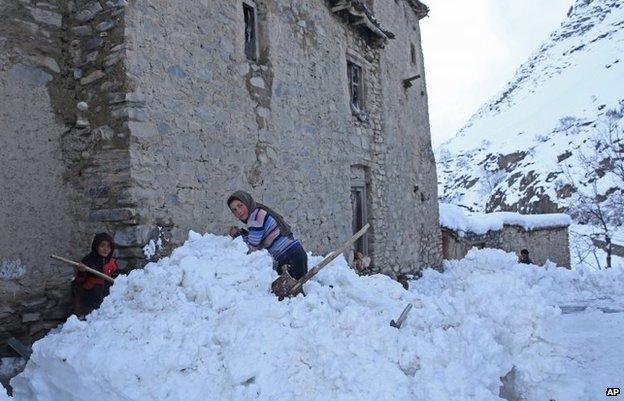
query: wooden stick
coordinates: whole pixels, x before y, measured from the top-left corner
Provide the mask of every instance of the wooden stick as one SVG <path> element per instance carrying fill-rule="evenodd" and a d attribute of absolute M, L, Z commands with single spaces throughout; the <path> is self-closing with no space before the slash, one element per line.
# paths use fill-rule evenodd
<path fill-rule="evenodd" d="M 404 309 L 397 321 L 391 320 L 390 325 L 399 329 L 407 317 L 408 314 L 412 307 L 412 303 L 409 303 Z"/>
<path fill-rule="evenodd" d="M 32 349 L 24 344 L 16 338 L 15 337 L 11 337 L 7 342 L 7 346 L 8 345 L 19 354 L 27 361 L 32 353 Z"/>
<path fill-rule="evenodd" d="M 288 292 L 287 295 L 292 294 L 297 294 L 302 287 L 309 279 L 315 275 L 323 268 L 341 254 L 351 245 L 365 233 L 370 227 L 370 223 L 367 223 L 366 225 L 343 244 L 336 250 L 331 253 L 326 257 L 317 265 L 309 271 L 300 279 L 297 282 Z"/>
<path fill-rule="evenodd" d="M 114 279 L 96 270 L 86 266 L 85 270 L 90 273 L 98 277 L 108 281 L 112 283 L 114 283 Z M 66 263 L 73 266 L 79 267 L 80 265 L 79 263 L 59 256 L 53 255 L 49 256 L 53 259 Z"/>

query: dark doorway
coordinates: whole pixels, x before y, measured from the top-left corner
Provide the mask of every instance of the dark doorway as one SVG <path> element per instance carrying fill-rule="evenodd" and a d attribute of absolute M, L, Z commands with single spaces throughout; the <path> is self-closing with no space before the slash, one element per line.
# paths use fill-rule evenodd
<path fill-rule="evenodd" d="M 366 188 L 363 186 L 355 186 L 351 188 L 352 218 L 352 230 L 354 235 L 368 222 Z M 354 245 L 354 252 L 361 251 L 364 255 L 368 255 L 368 234 L 365 234 L 357 240 Z"/>

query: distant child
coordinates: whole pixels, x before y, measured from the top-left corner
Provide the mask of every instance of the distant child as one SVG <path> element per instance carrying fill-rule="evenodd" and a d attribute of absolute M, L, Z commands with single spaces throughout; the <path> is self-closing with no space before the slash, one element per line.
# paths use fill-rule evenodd
<path fill-rule="evenodd" d="M 76 315 L 81 316 L 87 315 L 100 306 L 103 300 L 109 293 L 109 288 L 111 284 L 103 279 L 85 271 L 85 266 L 103 273 L 113 278 L 118 277 L 118 268 L 116 262 L 112 257 L 115 245 L 112 237 L 105 233 L 98 233 L 93 240 L 90 253 L 82 259 L 79 267 L 75 268 L 75 274 L 73 288 L 75 311 Z"/>
<path fill-rule="evenodd" d="M 526 249 L 522 249 L 520 253 L 520 257 L 518 261 L 518 263 L 527 264 L 533 264 L 532 260 L 529 257 L 529 251 Z"/>
<path fill-rule="evenodd" d="M 371 261 L 370 257 L 366 256 L 360 251 L 356 251 L 354 257 L 354 264 L 355 270 L 359 273 L 363 273 L 369 268 Z"/>
<path fill-rule="evenodd" d="M 396 278 L 398 282 L 402 285 L 405 290 L 409 290 L 409 284 L 408 277 L 404 274 L 398 274 Z"/>

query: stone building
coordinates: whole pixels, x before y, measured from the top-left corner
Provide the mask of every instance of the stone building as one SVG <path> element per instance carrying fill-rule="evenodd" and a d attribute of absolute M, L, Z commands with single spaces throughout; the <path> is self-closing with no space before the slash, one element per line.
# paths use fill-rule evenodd
<path fill-rule="evenodd" d="M 483 214 L 464 215 L 459 207 L 445 204 L 441 204 L 440 217 L 442 240 L 442 253 L 444 259 L 463 259 L 472 247 L 480 249 L 487 248 L 499 249 L 519 254 L 522 249 L 527 249 L 534 264 L 542 265 L 548 261 L 553 262 L 562 267 L 570 268 L 570 254 L 568 228 L 571 222 L 569 215 L 561 214 L 524 215 L 518 213 L 502 212 Z"/>
<path fill-rule="evenodd" d="M 0 260 L 0 344 L 13 334 L 28 343 L 67 316 L 72 270 L 47 258 L 54 253 L 77 259 L 87 252 L 94 232 L 106 231 L 115 235 L 118 259 L 124 269 L 146 264 L 145 245 L 158 243 L 156 258 L 183 241 L 189 231 L 223 233 L 235 222 L 224 203 L 228 193 L 241 188 L 283 213 L 310 252 L 327 253 L 368 221 L 373 227 L 357 247 L 371 256 L 376 270 L 392 275 L 441 264 L 435 165 L 431 148 L 419 23 L 429 10 L 417 0 L 203 0 L 0 0 L 0 129 L 2 169 Z"/>

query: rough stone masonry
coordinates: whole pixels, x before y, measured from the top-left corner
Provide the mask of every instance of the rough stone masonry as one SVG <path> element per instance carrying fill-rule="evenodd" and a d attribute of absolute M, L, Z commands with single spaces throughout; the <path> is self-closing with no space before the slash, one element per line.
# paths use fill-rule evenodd
<path fill-rule="evenodd" d="M 189 231 L 222 233 L 234 222 L 224 202 L 232 190 L 244 189 L 281 212 L 309 251 L 320 254 L 330 251 L 368 221 L 373 228 L 358 246 L 371 256 L 374 270 L 391 275 L 439 266 L 441 261 L 435 164 L 431 147 L 419 22 L 429 9 L 417 0 L 200 0 L 0 0 L 0 157 L 2 161 L 0 201 L 0 345 L 13 335 L 29 344 L 67 316 L 72 270 L 47 258 L 52 252 L 77 259 L 87 252 L 94 232 L 111 232 L 119 246 L 117 255 L 123 268 L 142 267 L 147 261 L 143 248 L 150 242 L 157 258 L 182 242 Z"/>

